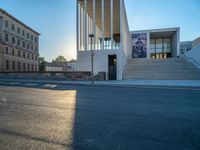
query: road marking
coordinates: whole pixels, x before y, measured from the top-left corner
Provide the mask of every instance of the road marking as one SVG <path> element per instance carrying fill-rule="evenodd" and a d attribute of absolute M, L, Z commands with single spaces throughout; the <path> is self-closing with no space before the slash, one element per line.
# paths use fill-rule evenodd
<path fill-rule="evenodd" d="M 9 82 L 6 84 L 13 85 L 17 85 L 22 83 L 16 82 Z"/>
<path fill-rule="evenodd" d="M 2 101 L 5 102 L 8 100 L 4 97 L 2 97 Z"/>
<path fill-rule="evenodd" d="M 24 85 L 31 86 L 36 86 L 40 84 L 32 83 L 28 83 Z"/>
<path fill-rule="evenodd" d="M 54 88 L 58 86 L 54 84 L 53 84 L 46 84 L 42 87 L 47 87 Z"/>

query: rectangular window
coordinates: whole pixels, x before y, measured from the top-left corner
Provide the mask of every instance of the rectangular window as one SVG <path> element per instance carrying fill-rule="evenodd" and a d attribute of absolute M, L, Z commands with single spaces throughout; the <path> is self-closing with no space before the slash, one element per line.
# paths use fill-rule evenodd
<path fill-rule="evenodd" d="M 29 52 L 27 55 L 28 60 L 30 57 Z"/>
<path fill-rule="evenodd" d="M 25 36 L 25 31 L 23 29 L 23 36 Z"/>
<path fill-rule="evenodd" d="M 25 49 L 25 42 L 23 40 L 23 46 Z"/>
<path fill-rule="evenodd" d="M 31 48 L 30 47 L 30 46 L 27 42 L 27 49 Z"/>
<path fill-rule="evenodd" d="M 33 35 L 31 35 L 31 40 L 33 40 Z"/>
<path fill-rule="evenodd" d="M 12 37 L 12 43 L 15 44 L 15 37 Z"/>
<path fill-rule="evenodd" d="M 34 71 L 34 65 L 32 63 L 32 71 Z"/>
<path fill-rule="evenodd" d="M 30 65 L 28 63 L 28 71 L 30 71 Z"/>
<path fill-rule="evenodd" d="M 9 70 L 9 62 L 10 61 L 6 60 L 6 70 Z"/>
<path fill-rule="evenodd" d="M 26 71 L 26 65 L 27 64 L 23 63 L 23 71 Z"/>
<path fill-rule="evenodd" d="M 10 53 L 9 52 L 8 47 L 6 47 L 6 54 Z"/>
<path fill-rule="evenodd" d="M 5 34 L 5 41 L 8 42 L 8 34 Z"/>
<path fill-rule="evenodd" d="M 18 62 L 18 71 L 21 71 L 21 64 L 22 63 Z"/>
<path fill-rule="evenodd" d="M 29 33 L 27 33 L 27 37 L 29 40 Z"/>
<path fill-rule="evenodd" d="M 15 27 L 13 23 L 12 26 L 12 31 L 15 31 Z"/>
<path fill-rule="evenodd" d="M 18 39 L 18 46 L 22 45 L 21 44 L 20 39 Z"/>
<path fill-rule="evenodd" d="M 25 52 L 23 52 L 23 58 L 25 58 Z"/>
<path fill-rule="evenodd" d="M 15 53 L 15 49 L 12 50 L 12 54 L 14 57 Z"/>
<path fill-rule="evenodd" d="M 14 72 L 15 68 L 15 61 L 13 61 L 12 64 L 12 69 Z"/>
<path fill-rule="evenodd" d="M 19 35 L 20 33 L 20 28 L 18 26 L 17 31 Z"/>
<path fill-rule="evenodd" d="M 22 56 L 21 55 L 20 50 L 18 50 L 18 57 Z"/>
<path fill-rule="evenodd" d="M 6 28 L 8 28 L 9 24 L 8 26 L 8 21 L 6 19 L 5 24 Z"/>

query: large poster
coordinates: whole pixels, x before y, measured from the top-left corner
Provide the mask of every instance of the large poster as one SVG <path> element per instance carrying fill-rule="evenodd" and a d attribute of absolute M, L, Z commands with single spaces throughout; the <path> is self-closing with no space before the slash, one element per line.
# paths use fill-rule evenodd
<path fill-rule="evenodd" d="M 132 58 L 146 58 L 147 56 L 147 33 L 141 33 L 137 34 L 132 34 Z"/>

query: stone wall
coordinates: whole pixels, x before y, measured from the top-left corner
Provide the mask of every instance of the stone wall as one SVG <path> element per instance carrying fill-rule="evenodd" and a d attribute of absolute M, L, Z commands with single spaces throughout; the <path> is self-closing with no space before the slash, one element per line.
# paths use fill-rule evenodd
<path fill-rule="evenodd" d="M 91 80 L 91 73 L 89 72 L 0 72 L 0 79 L 19 79 L 42 80 L 59 80 L 78 81 L 84 81 Z M 95 80 L 105 80 L 105 76 L 102 72 L 95 76 Z"/>

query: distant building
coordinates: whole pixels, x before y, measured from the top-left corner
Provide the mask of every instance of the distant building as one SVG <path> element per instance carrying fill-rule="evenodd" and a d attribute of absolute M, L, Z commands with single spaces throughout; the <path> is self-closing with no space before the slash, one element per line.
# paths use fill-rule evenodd
<path fill-rule="evenodd" d="M 40 34 L 23 23 L 5 11 L 1 9 L 0 10 L 0 71 L 6 71 L 10 72 L 21 71 L 38 71 L 39 61 L 38 56 L 39 58 L 39 36 Z"/>
<path fill-rule="evenodd" d="M 45 71 L 75 71 L 75 69 L 76 61 L 74 60 L 72 60 L 68 62 L 58 62 L 54 61 L 49 63 L 46 63 L 46 66 Z"/>
<path fill-rule="evenodd" d="M 192 41 L 183 41 L 181 42 L 180 43 L 180 54 L 183 54 L 188 51 L 192 49 Z"/>
<path fill-rule="evenodd" d="M 68 62 L 68 70 L 71 71 L 76 71 L 76 60 L 72 60 Z"/>

